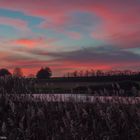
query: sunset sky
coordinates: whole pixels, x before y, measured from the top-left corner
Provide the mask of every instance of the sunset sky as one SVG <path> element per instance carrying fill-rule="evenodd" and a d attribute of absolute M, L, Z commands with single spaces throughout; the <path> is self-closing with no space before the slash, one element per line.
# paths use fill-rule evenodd
<path fill-rule="evenodd" d="M 52 70 L 55 76 L 60 76 L 69 71 L 84 69 L 100 69 L 104 70 L 117 69 L 123 69 L 140 70 L 140 0 L 0 0 L 0 68 L 7 68 L 11 70 L 16 67 L 21 67 L 26 75 L 37 72 L 37 70 L 41 67 L 49 66 Z"/>

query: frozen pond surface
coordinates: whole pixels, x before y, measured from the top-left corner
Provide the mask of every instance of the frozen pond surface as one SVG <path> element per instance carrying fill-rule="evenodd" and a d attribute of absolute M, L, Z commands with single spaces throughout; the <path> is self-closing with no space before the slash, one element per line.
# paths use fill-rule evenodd
<path fill-rule="evenodd" d="M 77 102 L 89 102 L 93 103 L 98 102 L 106 103 L 107 102 L 119 103 L 132 104 L 136 104 L 134 103 L 139 104 L 140 102 L 140 97 L 126 97 L 110 96 L 91 96 L 87 95 L 75 94 L 35 94 L 33 95 L 36 99 L 40 99 L 46 101 L 51 101 L 55 102 L 57 101 L 68 102 L 72 101 Z"/>

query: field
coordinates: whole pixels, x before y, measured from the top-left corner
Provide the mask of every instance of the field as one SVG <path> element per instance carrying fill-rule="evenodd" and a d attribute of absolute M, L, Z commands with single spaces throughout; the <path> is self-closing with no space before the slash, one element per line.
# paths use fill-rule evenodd
<path fill-rule="evenodd" d="M 93 82 L 91 81 L 85 84 L 84 82 L 75 82 L 71 85 L 72 84 L 68 80 L 58 83 L 47 83 L 47 80 L 46 80 L 42 82 L 39 80 L 34 79 L 30 79 L 14 77 L 3 77 L 5 78 L 0 78 L 0 93 L 15 94 L 59 94 L 82 94 L 98 96 L 119 96 L 128 97 L 139 96 L 140 94 L 140 86 L 139 81 L 132 81 L 134 80 L 115 82 Z M 63 83 L 63 88 L 62 86 Z"/>
<path fill-rule="evenodd" d="M 22 95 L 0 95 L 0 134 L 1 138 L 4 138 L 10 140 L 140 140 L 140 104 L 138 103 L 130 104 L 132 103 L 124 104 L 120 102 L 113 103 L 109 102 L 103 103 L 98 100 L 94 103 L 82 102 L 76 102 L 71 100 L 68 102 L 48 102 L 46 99 L 44 100 L 36 98 L 32 95 Z"/>
<path fill-rule="evenodd" d="M 111 91 L 107 88 L 100 89 L 99 91 L 94 91 L 94 94 L 79 94 L 76 91 L 75 94 L 42 94 L 44 90 L 39 89 L 39 94 L 36 94 L 38 90 L 34 86 L 34 81 L 21 78 L 0 78 L 0 83 L 0 140 L 62 140 L 140 140 L 140 97 L 138 97 L 139 93 L 139 89 L 132 84 L 131 90 L 124 90 L 123 87 L 116 83 L 111 85 Z M 35 94 L 31 94 L 34 92 L 35 90 Z"/>

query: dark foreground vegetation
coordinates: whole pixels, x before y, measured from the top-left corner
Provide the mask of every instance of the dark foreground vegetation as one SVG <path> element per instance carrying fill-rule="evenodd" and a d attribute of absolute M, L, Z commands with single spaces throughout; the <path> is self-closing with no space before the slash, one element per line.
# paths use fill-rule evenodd
<path fill-rule="evenodd" d="M 0 138 L 11 140 L 140 140 L 140 104 L 124 104 L 119 102 L 115 104 L 106 102 L 105 105 L 97 100 L 95 103 L 70 102 L 49 102 L 40 100 L 36 100 L 34 97 L 27 95 L 1 95 L 0 98 Z"/>
<path fill-rule="evenodd" d="M 103 71 L 99 70 L 95 71 L 93 70 L 79 71 L 75 71 L 71 73 L 66 74 L 65 77 L 50 77 L 52 76 L 52 72 L 50 68 L 48 67 L 44 67 L 46 68 L 42 68 L 35 74 L 37 75 L 29 78 L 25 77 L 24 76 L 24 75 L 21 68 L 15 68 L 13 72 L 14 73 L 10 73 L 8 69 L 0 69 L 0 90 L 1 94 L 4 91 L 9 94 L 27 94 L 31 93 L 36 94 L 68 94 L 88 94 L 100 96 L 132 96 L 139 96 L 140 92 L 140 72 L 133 72 L 129 70 L 119 71 Z"/>
<path fill-rule="evenodd" d="M 73 86 L 64 87 L 67 85 L 71 84 L 71 80 L 73 80 L 73 78 L 69 80 L 68 78 L 60 79 L 41 80 L 33 78 L 16 77 L 8 76 L 5 77 L 1 77 L 0 80 L 0 93 L 13 94 L 88 94 L 96 96 L 139 96 L 140 94 L 140 81 L 136 81 L 132 79 L 121 81 L 100 82 L 90 81 L 92 79 L 82 79 L 85 80 L 90 80 L 84 85 L 85 84 L 80 85 L 82 80 L 81 79 L 78 81 L 74 81 L 72 82 Z M 65 82 L 64 82 L 60 80 L 65 80 Z M 53 82 L 53 86 L 51 85 Z"/>

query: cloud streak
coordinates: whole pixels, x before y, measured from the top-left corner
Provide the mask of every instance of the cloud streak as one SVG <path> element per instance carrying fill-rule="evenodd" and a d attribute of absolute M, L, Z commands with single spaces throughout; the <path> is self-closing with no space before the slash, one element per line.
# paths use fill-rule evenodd
<path fill-rule="evenodd" d="M 36 46 L 41 44 L 45 42 L 43 38 L 32 39 L 26 38 L 23 38 L 15 40 L 14 39 L 13 43 L 18 46 L 24 46 L 28 48 L 32 48 L 36 47 Z"/>
<path fill-rule="evenodd" d="M 55 71 L 55 75 L 57 75 L 57 71 L 61 69 L 61 74 L 64 73 L 69 70 L 70 71 L 78 69 L 78 70 L 83 69 L 96 69 L 94 70 L 101 69 L 105 70 L 116 69 L 123 69 L 127 68 L 128 69 L 130 68 L 134 70 L 136 69 L 134 68 L 139 66 L 140 56 L 139 54 L 136 54 L 132 52 L 116 48 L 114 48 L 111 46 L 103 46 L 99 47 L 95 47 L 97 48 L 89 47 L 84 48 L 86 49 L 81 49 L 73 51 L 65 52 L 57 53 L 59 52 L 45 52 L 42 50 L 31 50 L 27 52 L 31 57 L 25 58 L 27 57 L 21 57 L 21 55 L 17 56 L 13 55 L 6 56 L 4 60 L 5 61 L 9 64 L 9 68 L 18 66 L 22 67 L 26 69 L 39 69 L 39 67 L 44 66 L 49 66 Z M 49 60 L 47 59 L 45 60 L 46 57 L 49 57 L 54 58 Z"/>
<path fill-rule="evenodd" d="M 28 27 L 28 23 L 24 21 L 19 19 L 15 19 L 7 17 L 0 17 L 0 23 L 1 25 L 5 25 L 10 26 L 16 29 L 23 31 L 29 31 L 30 29 Z"/>

